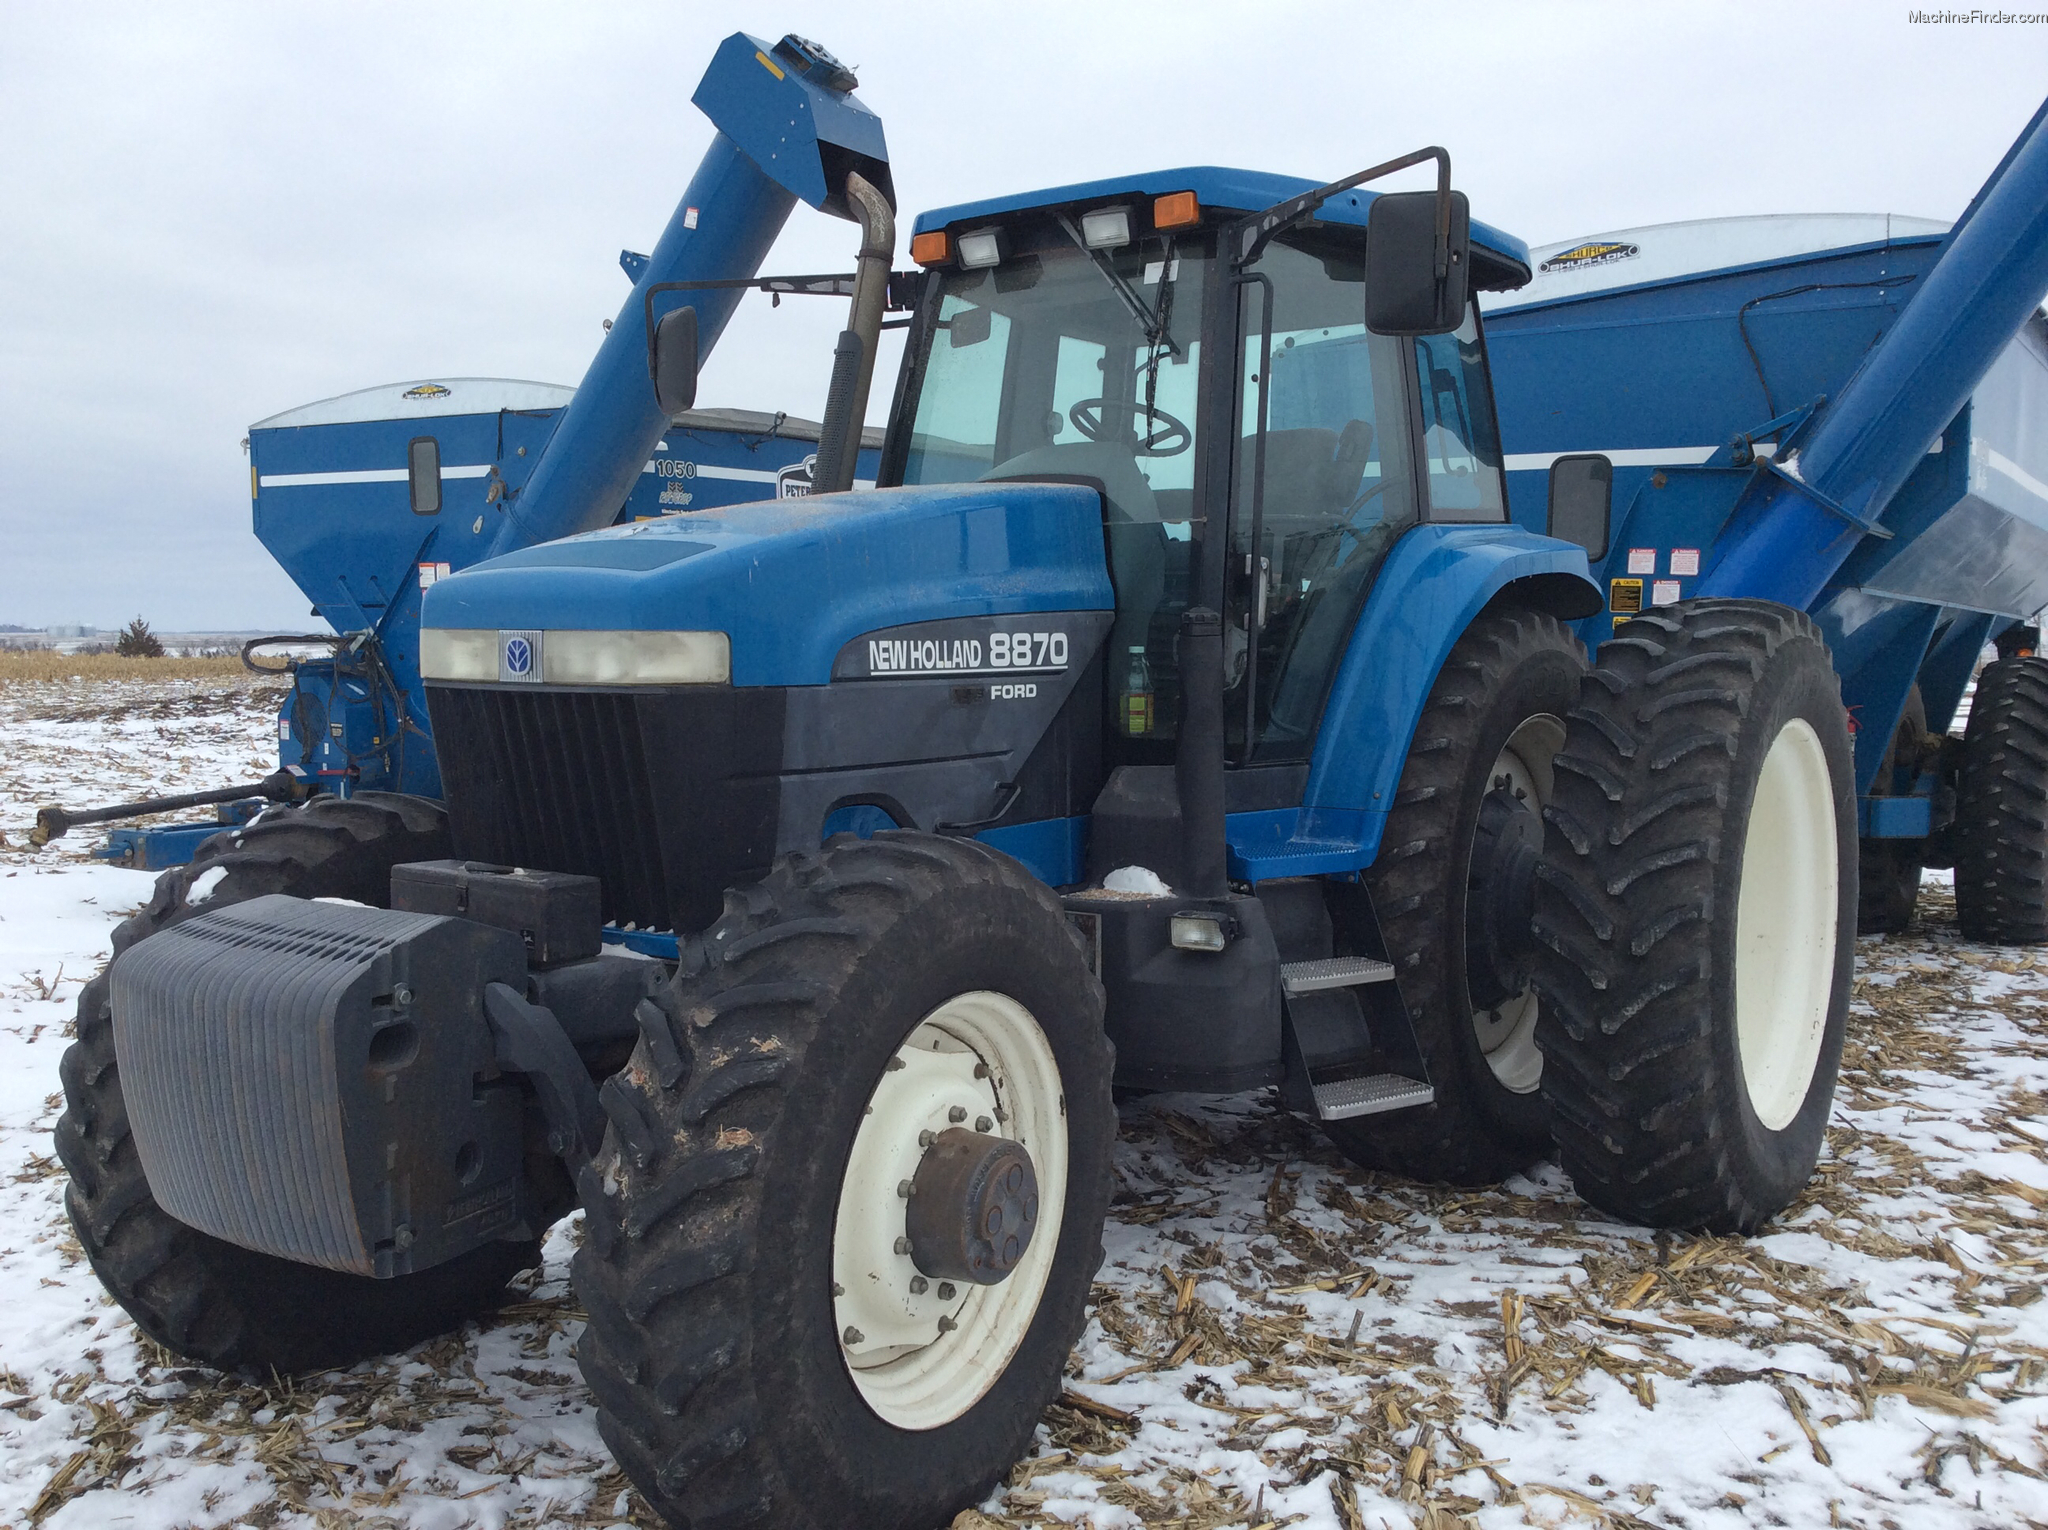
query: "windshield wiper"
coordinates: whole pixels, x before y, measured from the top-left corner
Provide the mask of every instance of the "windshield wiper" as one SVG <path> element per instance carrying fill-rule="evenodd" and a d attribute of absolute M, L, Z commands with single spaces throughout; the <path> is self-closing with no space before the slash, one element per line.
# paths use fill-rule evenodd
<path fill-rule="evenodd" d="M 1078 227 L 1069 216 L 1063 214 L 1058 217 L 1059 225 L 1076 246 L 1089 256 L 1141 328 L 1154 359 L 1147 364 L 1156 369 L 1158 351 L 1163 345 L 1169 355 L 1180 356 L 1181 351 L 1168 332 L 1164 318 L 1154 313 L 1145 300 L 1114 268 L 1113 264 L 1103 252 L 1089 247 Z M 1172 255 L 1169 247 L 1167 264 L 1162 271 L 1162 292 L 1170 292 Z"/>

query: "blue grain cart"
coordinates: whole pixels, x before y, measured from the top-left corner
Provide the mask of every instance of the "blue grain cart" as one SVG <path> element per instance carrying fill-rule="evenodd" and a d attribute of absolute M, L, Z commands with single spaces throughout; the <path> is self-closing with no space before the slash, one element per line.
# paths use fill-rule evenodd
<path fill-rule="evenodd" d="M 483 559 L 530 480 L 576 391 L 562 386 L 514 380 L 451 377 L 368 388 L 257 421 L 248 435 L 256 534 L 333 630 L 332 657 L 292 660 L 293 684 L 279 712 L 279 761 L 322 791 L 395 790 L 439 797 L 441 785 L 418 667 L 418 615 L 422 594 L 433 582 Z M 733 409 L 690 409 L 668 422 L 613 520 L 618 525 L 809 493 L 819 434 L 816 421 Z M 114 831 L 108 846 L 113 855 L 132 852 L 150 870 L 149 847 L 175 831 Z M 860 472 L 871 485 L 882 434 L 872 430 L 864 441 Z M 415 462 L 431 486 L 423 496 L 415 482 Z"/>
<path fill-rule="evenodd" d="M 910 240 L 919 272 L 887 274 L 894 216 L 868 165 L 848 165 L 810 125 L 839 120 L 851 74 L 798 38 L 727 40 L 699 98 L 742 103 L 775 130 L 754 141 L 752 178 L 736 172 L 705 224 L 754 216 L 794 185 L 862 226 L 861 272 L 835 354 L 813 496 L 590 530 L 591 484 L 618 501 L 693 388 L 699 336 L 719 315 L 699 284 L 644 288 L 644 341 L 612 383 L 646 428 L 595 422 L 570 456 L 565 423 L 523 495 L 534 544 L 436 579 L 420 607 L 421 667 L 446 799 L 367 791 L 270 815 L 207 844 L 118 936 L 119 955 L 82 995 L 57 1139 L 81 1245 L 123 1307 L 183 1355 L 280 1371 L 347 1361 L 458 1322 L 498 1300 L 562 1215 L 586 1215 L 573 1272 L 603 1439 L 652 1506 L 678 1526 L 938 1527 L 988 1493 L 1027 1446 L 1085 1321 L 1113 1181 L 1114 1090 L 1277 1090 L 1367 1165 L 1466 1183 L 1501 1177 L 1555 1151 L 1582 1195 L 1617 1217 L 1663 1226 L 1754 1229 L 1808 1182 L 1825 1134 L 1856 949 L 1859 840 L 1904 815 L 1866 776 L 1860 740 L 1893 731 L 1915 677 L 1932 707 L 1945 657 L 2011 613 L 2035 572 L 1999 561 L 1968 583 L 1986 546 L 2022 549 L 2036 402 L 2000 368 L 2032 366 L 2048 269 L 2048 129 L 2039 116 L 1939 248 L 1915 258 L 1909 296 L 1834 318 L 1832 361 L 1818 344 L 1757 348 L 1781 409 L 1726 427 L 1738 440 L 1635 432 L 1630 410 L 1662 407 L 1667 371 L 1782 312 L 1560 339 L 1555 390 L 1520 388 L 1505 454 L 1477 294 L 1516 292 L 1538 274 L 1520 240 L 1472 219 L 1441 148 L 1333 182 L 1186 166 L 925 212 Z M 1957 840 L 1959 895 L 2038 930 L 2048 863 L 2048 661 L 2018 656 L 1981 682 L 1946 831 Z M 910 320 L 875 488 L 849 494 L 861 400 L 890 291 Z M 1510 457 L 1549 462 L 1540 530 L 1511 514 Z M 1576 346 L 1637 344 L 1668 358 L 1645 373 L 1567 366 Z M 1585 428 L 1544 435 L 1523 411 L 1623 395 Z M 1665 579 L 1686 550 L 1677 599 L 1614 611 L 1615 579 Z M 1435 191 L 1375 195 L 1369 183 L 1432 162 Z M 642 957 L 604 950 L 606 927 L 634 926 Z M 1601 454 L 1712 448 L 1690 464 Z M 1659 561 L 1647 575 L 1613 572 L 1630 546 Z"/>
<path fill-rule="evenodd" d="M 1607 607 L 1578 626 L 1593 645 L 1634 615 L 1698 595 L 1739 494 L 1755 476 L 1798 459 L 1802 442 L 1910 302 L 1950 242 L 1948 225 L 1892 215 L 1734 218 L 1627 230 L 1535 249 L 1533 281 L 1489 302 L 1485 332 L 1499 401 L 1511 512 L 1526 527 L 1548 524 L 1552 467 L 1612 475 L 1612 530 L 1592 561 Z M 1923 865 L 1962 866 L 1956 887 L 1964 930 L 1978 939 L 2041 940 L 2048 886 L 2023 897 L 1989 865 L 2025 849 L 1998 845 L 1998 804 L 1980 791 L 1958 801 L 1969 755 L 1964 740 L 1947 738 L 1985 642 L 2013 631 L 2011 646 L 2031 647 L 2031 624 L 2048 601 L 2048 319 L 2037 309 L 2021 323 L 1840 566 L 1803 599 L 1833 654 L 1854 731 L 1861 859 L 1859 929 L 1870 934 L 1904 927 Z"/>

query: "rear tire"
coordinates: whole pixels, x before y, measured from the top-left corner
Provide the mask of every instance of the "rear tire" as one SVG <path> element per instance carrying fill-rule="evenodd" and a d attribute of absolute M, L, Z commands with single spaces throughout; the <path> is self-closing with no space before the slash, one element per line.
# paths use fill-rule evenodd
<path fill-rule="evenodd" d="M 2048 940 L 2048 659 L 2016 656 L 1989 664 L 1979 675 L 1964 744 L 1953 837 L 1956 848 L 1955 891 L 1960 928 L 1966 938 L 1998 944 L 2037 944 Z"/>
<path fill-rule="evenodd" d="M 80 1243 L 102 1283 L 148 1336 L 181 1356 L 223 1369 L 292 1373 L 349 1364 L 366 1356 L 396 1352 L 498 1305 L 509 1277 L 540 1260 L 537 1242 L 491 1244 L 421 1273 L 380 1281 L 295 1263 L 209 1237 L 168 1216 L 153 1199 L 129 1130 L 114 1046 L 108 965 L 79 995 L 75 1041 L 61 1061 L 66 1107 L 56 1129 L 56 1149 L 70 1176 L 65 1203 Z M 341 898 L 388 907 L 391 866 L 451 854 L 444 811 L 425 799 L 367 792 L 349 800 L 321 797 L 305 807 L 270 811 L 253 824 L 206 839 L 191 864 L 162 874 L 146 907 L 114 931 L 115 960 L 136 942 L 195 915 L 271 893 Z"/>
<path fill-rule="evenodd" d="M 643 1008 L 643 1036 L 628 1067 L 600 1090 L 611 1125 L 590 1179 L 588 1241 L 575 1260 L 576 1289 L 590 1315 L 578 1352 L 607 1444 L 641 1492 L 679 1527 L 927 1530 L 984 1496 L 1028 1443 L 1081 1328 L 1101 1245 L 1115 1127 L 1102 996 L 1052 894 L 1014 862 L 976 842 L 885 832 L 865 841 L 838 835 L 818 854 L 785 857 L 762 884 L 727 894 L 726 915 L 687 949 L 664 1016 Z M 1039 1168 L 1042 1215 L 1035 1238 L 1007 1282 L 949 1293 L 889 1242 L 906 1230 L 896 1174 L 914 1170 L 927 1115 L 1023 1140 Z M 932 1087 L 988 1096 L 948 1117 L 950 1094 L 904 1103 L 942 1061 L 953 1073 Z M 897 1136 L 909 1145 L 901 1170 L 886 1156 Z M 1050 1171 L 1062 1121 L 1066 1173 Z M 936 1024 L 949 1049 L 922 1051 Z"/>
<path fill-rule="evenodd" d="M 1926 839 L 1865 839 L 1859 841 L 1859 896 L 1857 929 L 1859 934 L 1887 934 L 1903 932 L 1910 924 L 1928 850 Z M 1899 779 L 1902 769 L 1910 770 L 1918 755 L 1920 741 L 1927 732 L 1925 707 L 1917 684 L 1911 688 L 1900 719 L 1872 787 L 1872 796 L 1892 796 L 1911 789 L 1913 781 Z"/>
<path fill-rule="evenodd" d="M 1537 978 L 1545 997 L 1543 1087 L 1561 1160 L 1583 1198 L 1624 1221 L 1752 1232 L 1801 1192 L 1819 1155 L 1840 1056 L 1853 966 L 1856 899 L 1853 767 L 1838 681 L 1819 631 L 1805 615 L 1763 601 L 1703 599 L 1632 619 L 1600 651 L 1556 763 L 1557 786 L 1536 897 Z"/>
<path fill-rule="evenodd" d="M 1436 1092 L 1434 1104 L 1393 1113 L 1320 1123 L 1335 1146 L 1353 1161 L 1420 1180 L 1472 1185 L 1494 1183 L 1547 1155 L 1551 1138 L 1538 1087 L 1543 1061 L 1534 1039 L 1541 1001 L 1529 989 L 1476 1016 L 1468 981 L 1467 877 L 1483 800 L 1501 776 L 1539 804 L 1551 790 L 1550 756 L 1560 743 L 1586 667 L 1583 646 L 1555 618 L 1534 612 L 1508 611 L 1483 615 L 1471 625 L 1447 658 L 1424 708 L 1381 839 L 1381 852 L 1364 879 Z"/>

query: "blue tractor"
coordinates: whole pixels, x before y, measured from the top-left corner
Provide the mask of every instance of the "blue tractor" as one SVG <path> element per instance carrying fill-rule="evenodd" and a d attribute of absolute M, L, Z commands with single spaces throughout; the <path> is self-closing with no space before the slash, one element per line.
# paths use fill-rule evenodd
<path fill-rule="evenodd" d="M 714 266 L 760 206 L 799 194 L 856 218 L 863 248 L 810 496 L 545 540 L 434 582 L 422 602 L 421 660 L 446 802 L 378 792 L 271 814 L 166 876 L 82 1001 L 59 1136 L 79 1238 L 109 1289 L 153 1338 L 209 1364 L 299 1369 L 399 1345 L 489 1305 L 553 1220 L 583 1208 L 581 1362 L 611 1448 L 650 1502 L 679 1526 L 935 1526 L 985 1494 L 1028 1442 L 1083 1324 L 1110 1194 L 1115 1090 L 1278 1090 L 1359 1162 L 1480 1182 L 1556 1149 L 1587 1199 L 1654 1224 L 1752 1230 L 1795 1197 L 1817 1161 L 1843 1039 L 1856 925 L 1859 795 L 1842 682 L 1808 604 L 1862 542 L 2048 285 L 2048 136 L 2037 121 L 1882 340 L 1785 461 L 1755 462 L 1731 485 L 1693 593 L 1619 622 L 1587 556 L 1607 556 L 1614 465 L 1551 468 L 1545 534 L 1513 521 L 1477 295 L 1530 281 L 1526 247 L 1471 218 L 1435 149 L 1326 185 L 1232 169 L 1184 168 L 939 209 L 913 227 L 908 339 L 875 490 L 842 494 L 884 302 L 894 222 L 878 164 L 819 152 L 853 80 L 815 45 L 737 37 L 707 79 L 771 129 L 714 145 L 722 186 L 694 231 Z M 687 405 L 722 275 L 642 287 L 640 413 L 610 449 L 636 470 L 666 418 Z M 542 462 L 523 512 L 550 532 L 572 521 Z M 1374 195 L 1369 181 L 1434 164 L 1436 190 Z M 1592 665 L 1570 622 L 1610 625 Z"/>

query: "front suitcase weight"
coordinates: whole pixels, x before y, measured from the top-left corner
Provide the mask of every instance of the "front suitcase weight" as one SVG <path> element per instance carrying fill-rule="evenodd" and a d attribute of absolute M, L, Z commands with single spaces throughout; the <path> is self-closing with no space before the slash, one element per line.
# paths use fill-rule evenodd
<path fill-rule="evenodd" d="M 269 895 L 185 921 L 132 948 L 113 970 L 114 1042 L 134 1138 L 152 1194 L 169 1215 L 228 1243 L 308 1264 L 382 1279 L 428 1268 L 494 1239 L 532 1235 L 522 1171 L 522 1091 L 499 1074 L 482 1004 L 489 982 L 524 986 L 526 963 L 519 936 L 470 921 Z"/>

